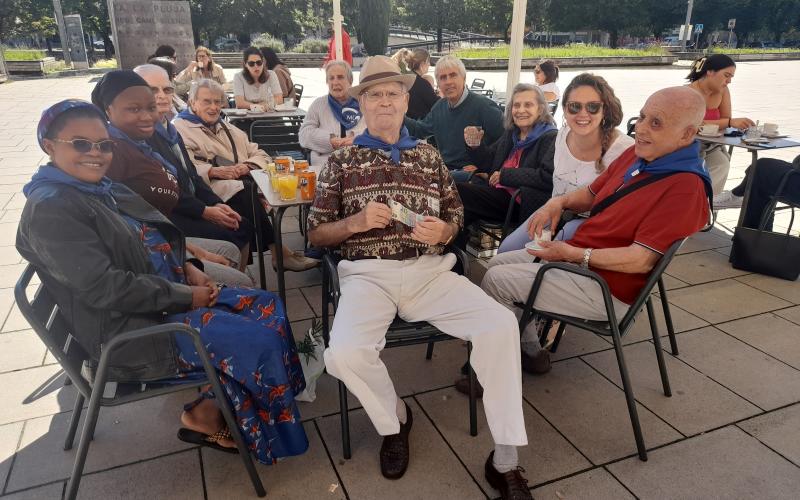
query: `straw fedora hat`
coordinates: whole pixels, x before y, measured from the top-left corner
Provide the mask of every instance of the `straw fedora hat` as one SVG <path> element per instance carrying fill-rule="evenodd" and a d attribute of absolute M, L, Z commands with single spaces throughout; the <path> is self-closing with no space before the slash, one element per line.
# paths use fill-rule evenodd
<path fill-rule="evenodd" d="M 407 90 L 411 88 L 416 78 L 416 74 L 403 74 L 400 69 L 399 65 L 389 57 L 382 55 L 378 55 L 367 58 L 362 67 L 359 78 L 359 85 L 351 87 L 348 92 L 350 96 L 357 98 L 366 89 L 377 84 L 391 82 L 398 82 L 404 84 Z"/>

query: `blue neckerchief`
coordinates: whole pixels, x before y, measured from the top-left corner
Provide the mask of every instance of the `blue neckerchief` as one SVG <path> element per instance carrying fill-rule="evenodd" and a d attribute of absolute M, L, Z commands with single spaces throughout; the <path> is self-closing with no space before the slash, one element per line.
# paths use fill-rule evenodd
<path fill-rule="evenodd" d="M 175 117 L 183 119 L 195 124 L 200 124 L 213 129 L 216 124 L 222 122 L 222 117 L 220 116 L 216 122 L 211 124 L 204 121 L 198 116 L 192 112 L 188 107 L 182 111 Z"/>
<path fill-rule="evenodd" d="M 174 176 L 178 174 L 177 168 L 164 158 L 161 154 L 156 151 L 148 144 L 144 141 L 135 141 L 131 139 L 123 132 L 110 123 L 108 125 L 109 133 L 113 138 L 127 142 L 135 147 L 146 156 L 155 160 Z"/>
<path fill-rule="evenodd" d="M 169 145 L 174 147 L 179 144 L 180 138 L 179 134 L 176 128 L 168 120 L 165 127 L 161 122 L 156 123 L 155 128 L 155 132 L 169 143 Z"/>
<path fill-rule="evenodd" d="M 624 176 L 623 183 L 627 183 L 635 176 L 644 172 L 651 174 L 659 174 L 673 172 L 684 172 L 693 173 L 699 176 L 703 180 L 707 194 L 712 193 L 711 181 L 703 159 L 700 158 L 700 143 L 696 139 L 692 144 L 657 159 L 648 163 L 644 160 L 639 158 L 629 167 Z"/>
<path fill-rule="evenodd" d="M 115 200 L 111 192 L 112 182 L 108 177 L 103 177 L 98 184 L 88 183 L 80 180 L 68 174 L 51 163 L 39 167 L 31 179 L 23 188 L 23 192 L 27 199 L 37 189 L 45 186 L 56 185 L 67 185 L 75 188 L 83 192 L 96 197 L 112 210 L 117 211 Z"/>
<path fill-rule="evenodd" d="M 389 144 L 371 135 L 368 129 L 361 134 L 355 137 L 353 144 L 359 146 L 386 151 L 390 152 L 392 161 L 399 165 L 401 150 L 411 149 L 417 146 L 419 140 L 410 136 L 407 129 L 404 125 L 400 132 L 400 137 L 397 142 L 393 144 Z"/>
<path fill-rule="evenodd" d="M 556 130 L 556 127 L 549 123 L 537 123 L 528 133 L 524 140 L 519 140 L 519 129 L 515 126 L 512 134 L 513 146 L 509 154 L 509 158 L 518 150 L 527 148 L 531 146 L 545 133 L 551 130 Z"/>
<path fill-rule="evenodd" d="M 335 118 L 346 130 L 348 130 L 356 126 L 362 117 L 358 101 L 354 98 L 351 97 L 346 103 L 341 104 L 328 93 L 328 103 Z"/>

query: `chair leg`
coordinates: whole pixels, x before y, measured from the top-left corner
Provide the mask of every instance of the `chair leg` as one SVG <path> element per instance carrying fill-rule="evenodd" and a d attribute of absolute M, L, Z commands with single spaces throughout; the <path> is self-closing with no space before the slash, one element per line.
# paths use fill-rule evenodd
<path fill-rule="evenodd" d="M 553 344 L 550 349 L 550 353 L 555 353 L 558 347 L 566 328 L 566 323 L 561 322 L 555 338 Z"/>
<path fill-rule="evenodd" d="M 342 437 L 343 456 L 346 460 L 351 458 L 351 445 L 350 440 L 349 419 L 347 395 L 347 388 L 343 382 L 339 381 L 340 414 L 340 418 Z"/>
<path fill-rule="evenodd" d="M 624 359 L 623 349 L 617 324 L 611 324 L 612 333 L 612 337 L 623 387 L 632 427 L 640 460 L 647 461 L 647 454 L 637 410 L 632 386 L 629 377 L 628 371 Z"/>
<path fill-rule="evenodd" d="M 662 385 L 665 396 L 670 397 L 672 396 L 668 375 L 665 363 L 658 329 L 652 303 L 652 299 L 648 297 L 646 304 L 647 311 L 652 333 L 653 341 L 655 347 L 657 360 L 662 383 Z"/>
<path fill-rule="evenodd" d="M 426 356 L 426 360 L 431 360 L 432 358 L 435 342 L 429 342 L 427 346 Z"/>
<path fill-rule="evenodd" d="M 658 283 L 659 294 L 661 302 L 671 348 L 672 354 L 674 356 L 678 356 L 679 354 L 673 323 L 666 290 L 662 279 L 660 276 L 657 285 Z"/>
<path fill-rule="evenodd" d="M 105 384 L 106 377 L 103 376 L 96 380 L 91 396 L 78 447 L 75 460 L 70 478 L 68 482 L 65 498 L 68 500 L 75 500 L 80 483 L 87 456 L 90 443 L 93 437 L 100 409 L 100 402 Z"/>
<path fill-rule="evenodd" d="M 82 393 L 78 393 L 71 418 L 68 425 L 68 430 L 65 441 L 64 450 L 67 451 L 72 449 L 74 442 L 74 438 L 80 419 L 85 399 Z"/>
<path fill-rule="evenodd" d="M 470 429 L 470 435 L 474 437 L 478 435 L 477 428 L 477 396 L 476 392 L 477 388 L 477 382 L 475 372 L 468 360 L 467 367 L 468 365 L 469 397 L 469 407 Z M 468 342 L 467 346 L 468 350 L 468 359 L 471 354 L 472 348 L 472 343 Z"/>

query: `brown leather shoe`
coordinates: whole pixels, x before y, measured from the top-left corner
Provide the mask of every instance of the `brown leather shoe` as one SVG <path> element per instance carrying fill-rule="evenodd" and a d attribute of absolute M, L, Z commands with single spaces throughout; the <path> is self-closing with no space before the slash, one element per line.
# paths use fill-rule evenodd
<path fill-rule="evenodd" d="M 548 350 L 542 349 L 534 356 L 529 355 L 523 351 L 521 353 L 521 365 L 523 370 L 528 373 L 536 375 L 545 374 L 551 370 L 550 354 Z"/>
<path fill-rule="evenodd" d="M 406 471 L 409 463 L 409 444 L 408 437 L 413 421 L 411 409 L 406 404 L 406 410 L 407 420 L 405 424 L 401 424 L 399 433 L 384 437 L 380 453 L 380 465 L 383 476 L 389 479 L 398 479 L 402 477 Z"/>
<path fill-rule="evenodd" d="M 502 500 L 534 500 L 527 485 L 528 481 L 521 474 L 526 471 L 520 466 L 505 473 L 501 473 L 495 469 L 493 462 L 494 450 L 487 459 L 485 466 L 485 476 L 490 485 L 494 488 L 500 491 Z"/>
<path fill-rule="evenodd" d="M 455 381 L 455 388 L 460 392 L 468 396 L 469 396 L 469 376 L 463 376 Z M 482 398 L 483 394 L 483 388 L 476 378 L 475 383 L 475 390 L 477 398 Z"/>

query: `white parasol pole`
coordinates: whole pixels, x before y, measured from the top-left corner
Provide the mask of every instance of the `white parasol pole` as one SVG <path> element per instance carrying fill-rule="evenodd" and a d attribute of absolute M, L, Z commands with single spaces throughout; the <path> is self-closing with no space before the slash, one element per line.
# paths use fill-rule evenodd
<path fill-rule="evenodd" d="M 333 24 L 334 30 L 335 52 L 335 58 L 338 60 L 343 60 L 342 31 L 342 25 L 343 17 L 341 14 L 340 0 L 333 0 Z"/>
<path fill-rule="evenodd" d="M 520 77 L 522 55 L 526 8 L 526 0 L 514 0 L 511 29 L 510 46 L 510 53 L 508 63 L 506 98 L 510 98 L 513 88 L 519 81 Z"/>

